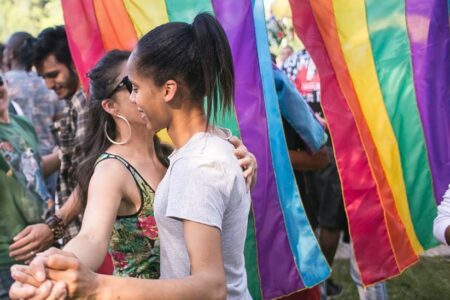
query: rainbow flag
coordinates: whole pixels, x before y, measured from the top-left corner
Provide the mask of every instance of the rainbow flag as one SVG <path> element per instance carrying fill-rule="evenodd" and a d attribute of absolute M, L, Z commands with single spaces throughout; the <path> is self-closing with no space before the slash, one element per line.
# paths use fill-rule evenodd
<path fill-rule="evenodd" d="M 231 128 L 235 135 L 240 136 L 251 152 L 255 154 L 258 162 L 258 180 L 252 194 L 253 206 L 249 221 L 245 252 L 247 273 L 250 292 L 255 299 L 265 299 L 281 297 L 318 284 L 329 276 L 330 270 L 323 256 L 305 215 L 288 156 L 276 94 L 265 25 L 263 0 L 77 0 L 63 0 L 62 4 L 69 43 L 75 64 L 85 86 L 89 84 L 85 75 L 108 50 L 121 49 L 131 50 L 141 36 L 156 26 L 171 21 L 191 22 L 198 12 L 209 12 L 215 15 L 224 28 L 231 46 L 236 77 L 235 112 L 219 121 L 220 126 Z M 309 149 L 317 150 L 318 145 L 310 144 Z M 322 136 L 314 140 L 325 140 Z"/>
<path fill-rule="evenodd" d="M 446 186 L 450 181 L 450 79 L 448 4 L 445 0 L 382 0 L 290 0 L 294 24 L 297 33 L 304 43 L 318 68 L 321 79 L 322 106 L 328 122 L 334 147 L 356 259 L 363 283 L 369 285 L 398 275 L 417 261 L 419 253 L 436 245 L 432 232 L 433 220 L 436 215 L 436 204 L 440 203 Z"/>

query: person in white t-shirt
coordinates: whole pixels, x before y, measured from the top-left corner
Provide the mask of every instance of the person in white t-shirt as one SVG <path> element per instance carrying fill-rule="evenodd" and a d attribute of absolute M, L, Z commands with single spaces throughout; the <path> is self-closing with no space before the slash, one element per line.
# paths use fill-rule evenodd
<path fill-rule="evenodd" d="M 246 188 L 237 160 L 232 154 L 226 139 L 211 132 L 208 120 L 215 118 L 218 110 L 227 111 L 233 106 L 234 78 L 231 51 L 225 34 L 219 22 L 211 15 L 202 13 L 195 18 L 193 24 L 171 23 L 158 27 L 147 34 L 140 40 L 129 60 L 129 77 L 133 85 L 132 99 L 147 118 L 149 126 L 156 129 L 166 128 L 174 144 L 175 152 L 171 155 L 169 169 L 158 187 L 155 198 L 155 217 L 160 231 L 161 251 L 161 280 L 155 288 L 168 298 L 175 297 L 199 299 L 225 298 L 230 299 L 251 299 L 247 286 L 244 256 L 244 247 L 250 203 L 250 195 Z M 133 299 L 145 298 L 152 290 L 149 283 L 147 292 L 142 291 L 133 293 Z M 172 284 L 166 289 L 161 289 L 166 282 Z M 113 296 L 121 295 L 119 287 Z M 203 103 L 206 95 L 206 110 Z"/>
<path fill-rule="evenodd" d="M 438 207 L 438 214 L 434 221 L 433 231 L 434 235 L 440 242 L 445 244 L 450 245 L 450 183 L 448 188 L 443 197 L 442 201 Z"/>

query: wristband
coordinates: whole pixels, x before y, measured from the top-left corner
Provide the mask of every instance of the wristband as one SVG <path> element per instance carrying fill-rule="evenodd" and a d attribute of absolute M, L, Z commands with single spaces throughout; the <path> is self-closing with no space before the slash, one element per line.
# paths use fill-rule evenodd
<path fill-rule="evenodd" d="M 63 220 L 55 214 L 53 214 L 45 220 L 45 224 L 47 224 L 53 233 L 54 235 L 54 240 L 58 240 L 64 237 L 65 231 L 65 226 Z"/>

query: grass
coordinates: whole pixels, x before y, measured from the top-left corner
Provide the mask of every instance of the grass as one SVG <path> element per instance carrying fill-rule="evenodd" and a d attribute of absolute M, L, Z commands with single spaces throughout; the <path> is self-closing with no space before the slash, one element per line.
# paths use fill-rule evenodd
<path fill-rule="evenodd" d="M 408 269 L 401 275 L 388 281 L 387 284 L 389 299 L 440 300 L 450 299 L 450 257 L 421 257 L 420 262 Z M 333 266 L 333 273 L 332 277 L 335 283 L 339 283 L 344 285 L 343 293 L 338 297 L 333 297 L 332 299 L 358 300 L 359 299 L 357 290 L 351 279 L 349 271 L 349 260 L 336 260 Z"/>

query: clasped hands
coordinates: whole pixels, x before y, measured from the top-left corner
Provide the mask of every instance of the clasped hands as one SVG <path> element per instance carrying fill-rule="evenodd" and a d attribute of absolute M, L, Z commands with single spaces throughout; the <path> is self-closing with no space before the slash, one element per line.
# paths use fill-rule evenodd
<path fill-rule="evenodd" d="M 33 300 L 50 299 L 55 300 L 71 298 L 84 299 L 88 298 L 88 292 L 91 296 L 95 290 L 96 278 L 96 274 L 88 268 L 80 263 L 80 261 L 71 253 L 54 248 L 50 249 L 37 255 L 28 266 L 24 265 L 15 265 L 11 267 L 11 275 L 15 281 L 10 290 L 10 299 L 28 299 Z"/>

